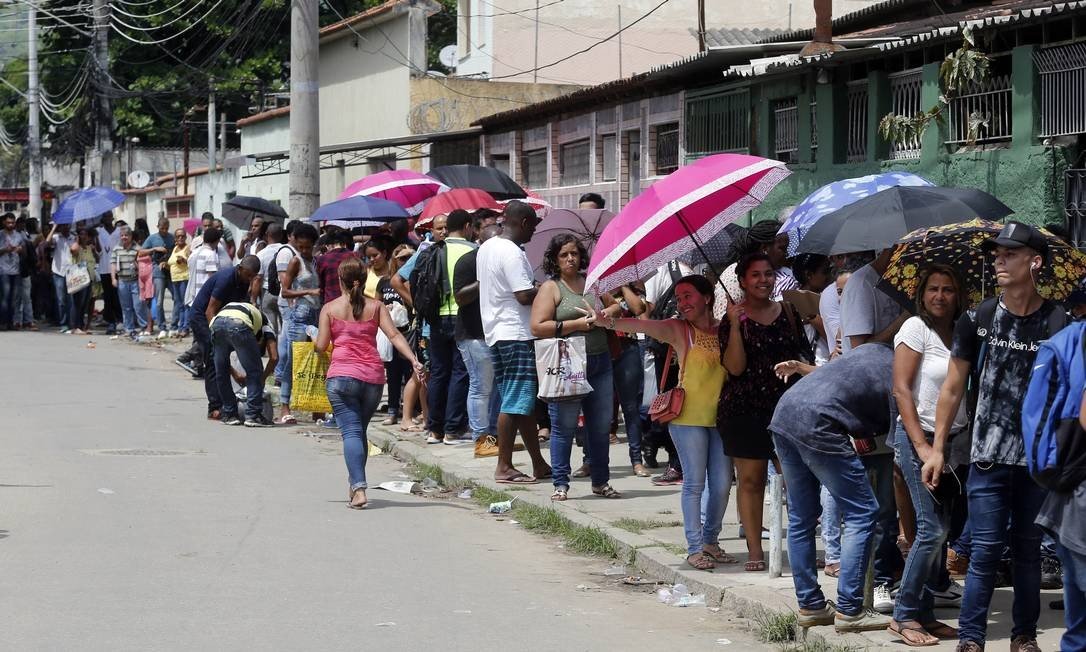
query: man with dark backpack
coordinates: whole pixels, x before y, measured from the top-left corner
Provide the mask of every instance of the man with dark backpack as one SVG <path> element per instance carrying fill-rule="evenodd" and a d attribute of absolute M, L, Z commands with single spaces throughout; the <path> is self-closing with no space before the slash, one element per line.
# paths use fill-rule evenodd
<path fill-rule="evenodd" d="M 1039 296 L 1034 279 L 1047 260 L 1048 244 L 1044 235 L 1032 226 L 1012 221 L 995 237 L 984 242 L 984 249 L 992 253 L 995 279 L 1001 290 L 1000 297 L 986 300 L 960 318 L 955 329 L 948 373 L 937 404 L 934 442 L 921 470 L 921 482 L 934 491 L 946 464 L 943 455 L 952 423 L 972 374 L 977 399 L 972 434 L 969 475 L 966 485 L 972 541 L 972 549 L 959 620 L 959 652 L 982 652 L 986 638 L 988 612 L 1004 545 L 1009 533 L 1013 562 L 1014 605 L 1011 652 L 1037 652 L 1036 632 L 1040 606 L 1040 557 L 1041 529 L 1034 523 L 1046 494 L 1029 474 L 1022 427 L 1022 402 L 1039 345 L 1066 325 L 1066 315 L 1058 305 Z"/>

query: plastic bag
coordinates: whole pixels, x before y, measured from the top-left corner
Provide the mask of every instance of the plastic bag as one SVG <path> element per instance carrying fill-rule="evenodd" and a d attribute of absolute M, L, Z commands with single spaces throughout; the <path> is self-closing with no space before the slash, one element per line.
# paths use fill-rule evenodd
<path fill-rule="evenodd" d="M 545 402 L 559 402 L 577 400 L 593 391 L 587 379 L 587 356 L 583 336 L 569 338 L 551 338 L 536 340 L 535 345 L 537 375 L 539 383 L 538 397 Z"/>
<path fill-rule="evenodd" d="M 292 410 L 300 412 L 333 413 L 327 395 L 325 385 L 329 362 L 328 356 L 317 352 L 312 342 L 292 342 L 293 365 L 292 370 L 292 388 L 290 406 Z"/>
<path fill-rule="evenodd" d="M 390 362 L 393 357 L 393 346 L 391 342 L 381 329 L 378 328 L 376 336 L 376 347 L 382 361 L 385 362 Z"/>
<path fill-rule="evenodd" d="M 91 284 L 91 280 L 87 264 L 81 262 L 70 265 L 65 274 L 66 287 L 68 294 L 74 294 L 83 290 Z"/>

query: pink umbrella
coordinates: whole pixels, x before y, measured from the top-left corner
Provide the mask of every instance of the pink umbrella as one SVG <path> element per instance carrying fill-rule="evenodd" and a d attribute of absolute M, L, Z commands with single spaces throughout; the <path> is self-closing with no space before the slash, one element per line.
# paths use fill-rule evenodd
<path fill-rule="evenodd" d="M 435 217 L 439 215 L 446 215 L 454 210 L 461 209 L 471 212 L 482 209 L 501 211 L 503 207 L 490 194 L 484 191 L 472 188 L 456 188 L 437 196 L 427 203 L 417 223 L 416 228 L 428 227 Z"/>
<path fill-rule="evenodd" d="M 412 215 L 417 215 L 421 212 L 426 201 L 438 194 L 448 191 L 449 187 L 431 177 L 409 170 L 389 170 L 368 176 L 349 185 L 337 198 L 341 200 L 355 196 L 371 196 L 395 202 L 404 208 Z"/>
<path fill-rule="evenodd" d="M 533 207 L 541 218 L 545 212 L 552 208 L 551 204 L 530 189 L 526 189 L 527 196 L 520 199 L 499 200 L 498 203 L 504 206 L 511 201 L 520 201 Z"/>
<path fill-rule="evenodd" d="M 790 173 L 784 163 L 755 156 L 732 154 L 720 154 L 701 159 L 676 171 L 655 183 L 635 198 L 607 225 L 597 244 L 588 269 L 586 286 L 595 286 L 596 292 L 606 292 L 646 277 L 666 263 L 695 250 L 740 216 L 760 204 L 771 190 Z"/>

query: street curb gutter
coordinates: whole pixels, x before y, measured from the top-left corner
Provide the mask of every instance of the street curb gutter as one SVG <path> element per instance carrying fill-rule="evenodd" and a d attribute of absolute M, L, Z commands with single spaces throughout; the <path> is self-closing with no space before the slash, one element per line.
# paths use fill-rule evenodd
<path fill-rule="evenodd" d="M 688 571 L 675 568 L 676 556 L 653 539 L 615 527 L 606 521 L 582 512 L 567 504 L 553 502 L 528 493 L 517 493 L 514 498 L 541 508 L 555 510 L 565 519 L 576 525 L 597 529 L 611 541 L 618 552 L 619 561 L 626 563 L 663 582 L 686 585 L 691 594 L 704 594 L 707 606 L 718 607 L 740 617 L 755 620 L 760 617 L 793 611 L 781 605 L 779 596 L 759 587 L 731 585 L 723 587 L 702 580 L 703 572 Z M 368 438 L 395 458 L 404 462 L 430 465 L 441 469 L 448 482 L 468 486 L 482 486 L 492 490 L 508 493 L 509 485 L 501 485 L 449 460 L 435 456 L 424 447 L 411 441 L 403 440 L 379 427 L 371 427 Z M 856 635 L 841 635 L 826 627 L 822 627 L 826 635 L 816 630 L 810 630 L 806 635 L 809 642 L 851 646 L 855 649 L 881 648 L 881 643 Z M 797 633 L 797 639 L 803 641 L 802 630 Z"/>

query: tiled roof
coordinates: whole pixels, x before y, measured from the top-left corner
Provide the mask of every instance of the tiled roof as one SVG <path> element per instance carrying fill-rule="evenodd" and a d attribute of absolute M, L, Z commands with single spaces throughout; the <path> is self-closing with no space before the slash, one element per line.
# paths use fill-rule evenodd
<path fill-rule="evenodd" d="M 290 105 L 269 110 L 240 119 L 236 122 L 238 127 L 242 127 L 290 114 Z"/>
<path fill-rule="evenodd" d="M 711 47 L 721 47 L 739 45 L 749 45 L 785 32 L 783 29 L 760 28 L 712 28 L 706 30 L 706 46 Z M 696 39 L 698 30 L 691 28 L 690 32 Z"/>

